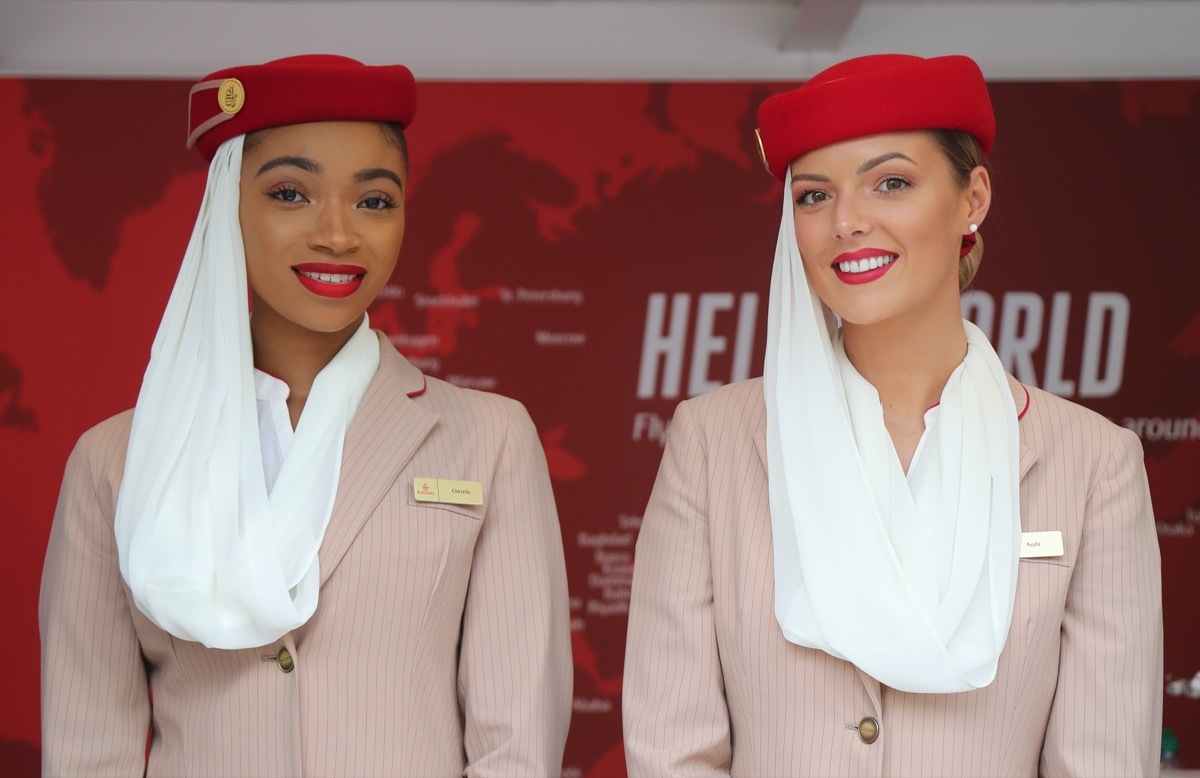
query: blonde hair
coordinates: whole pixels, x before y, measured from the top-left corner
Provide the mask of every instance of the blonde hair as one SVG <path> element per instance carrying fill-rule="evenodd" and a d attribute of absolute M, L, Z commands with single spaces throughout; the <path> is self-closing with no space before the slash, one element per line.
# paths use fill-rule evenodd
<path fill-rule="evenodd" d="M 952 130 L 932 130 L 932 134 L 949 161 L 958 184 L 964 189 L 969 185 L 972 171 L 979 166 L 986 166 L 986 160 L 978 141 L 971 135 L 965 132 Z M 976 233 L 976 243 L 970 252 L 959 261 L 959 288 L 962 292 L 969 286 L 980 266 L 982 259 L 984 242 L 981 235 Z"/>

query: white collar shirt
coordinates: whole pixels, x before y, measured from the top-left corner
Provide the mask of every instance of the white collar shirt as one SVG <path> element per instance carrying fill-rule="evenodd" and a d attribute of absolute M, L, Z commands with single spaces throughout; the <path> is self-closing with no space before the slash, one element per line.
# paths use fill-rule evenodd
<path fill-rule="evenodd" d="M 256 368 L 254 372 L 254 378 L 260 445 L 267 493 L 270 494 L 294 439 L 294 433 L 287 405 L 290 389 L 284 381 Z"/>

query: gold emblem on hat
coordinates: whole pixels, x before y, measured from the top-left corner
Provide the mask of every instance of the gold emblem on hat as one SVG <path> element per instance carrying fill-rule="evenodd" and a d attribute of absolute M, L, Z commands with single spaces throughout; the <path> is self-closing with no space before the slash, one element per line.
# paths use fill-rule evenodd
<path fill-rule="evenodd" d="M 226 114 L 237 114 L 243 107 L 245 100 L 245 93 L 243 84 L 237 78 L 229 78 L 222 82 L 218 91 L 218 100 L 221 110 Z"/>
<path fill-rule="evenodd" d="M 770 172 L 770 167 L 764 147 L 760 131 L 757 127 L 754 131 L 754 133 L 760 158 L 765 169 Z"/>

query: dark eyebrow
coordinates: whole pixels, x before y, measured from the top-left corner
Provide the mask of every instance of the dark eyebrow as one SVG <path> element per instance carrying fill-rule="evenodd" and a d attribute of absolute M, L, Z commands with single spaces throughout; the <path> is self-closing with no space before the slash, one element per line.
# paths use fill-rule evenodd
<path fill-rule="evenodd" d="M 868 160 L 857 168 L 856 174 L 860 175 L 865 173 L 883 163 L 892 159 L 902 159 L 914 164 L 916 164 L 912 159 L 899 152 L 890 152 Z M 832 180 L 828 177 L 820 174 L 802 173 L 797 173 L 792 176 L 791 181 L 811 181 L 827 183 Z"/>
<path fill-rule="evenodd" d="M 354 175 L 355 182 L 366 182 L 374 179 L 383 178 L 393 181 L 399 187 L 402 193 L 404 190 L 404 186 L 399 176 L 394 172 L 385 168 L 373 168 L 360 171 Z"/>
<path fill-rule="evenodd" d="M 314 173 L 321 173 L 321 167 L 318 163 L 308 158 L 293 156 L 281 156 L 268 161 L 260 167 L 256 174 L 256 177 L 274 168 L 288 165 L 297 167 L 307 172 Z"/>
<path fill-rule="evenodd" d="M 902 159 L 914 164 L 916 164 L 912 159 L 899 152 L 890 152 L 871 159 L 863 163 L 856 171 L 857 174 L 862 174 L 883 163 L 892 159 Z"/>

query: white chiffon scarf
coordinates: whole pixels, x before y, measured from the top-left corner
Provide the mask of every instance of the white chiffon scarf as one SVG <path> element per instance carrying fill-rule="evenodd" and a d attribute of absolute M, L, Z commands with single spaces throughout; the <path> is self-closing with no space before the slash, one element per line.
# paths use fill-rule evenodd
<path fill-rule="evenodd" d="M 339 479 L 344 434 L 379 364 L 378 344 L 365 319 L 352 337 L 314 380 L 291 447 L 271 491 L 266 488 L 255 400 L 244 250 L 238 217 L 242 135 L 223 143 L 212 162 L 200 211 L 175 284 L 155 338 L 134 414 L 123 478 L 116 503 L 115 532 L 121 572 L 139 609 L 154 623 L 176 637 L 227 650 L 266 645 L 306 622 L 317 606 L 319 579 L 318 553 L 332 510 Z"/>
<path fill-rule="evenodd" d="M 997 355 L 981 331 L 965 319 L 968 353 L 943 390 L 937 419 L 907 479 L 885 426 L 878 393 L 847 360 L 835 319 L 808 285 L 795 237 L 793 209 L 787 184 L 771 284 L 764 383 L 767 418 L 769 496 L 773 532 L 776 618 L 787 640 L 847 660 L 886 686 L 907 692 L 948 693 L 982 688 L 993 680 L 1011 621 L 1015 598 L 1020 531 L 1017 416 L 1008 381 Z"/>

